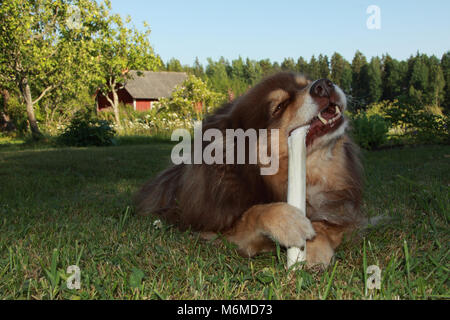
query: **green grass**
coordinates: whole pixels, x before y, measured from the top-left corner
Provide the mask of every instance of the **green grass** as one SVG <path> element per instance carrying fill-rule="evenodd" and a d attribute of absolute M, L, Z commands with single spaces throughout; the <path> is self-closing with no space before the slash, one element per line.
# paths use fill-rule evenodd
<path fill-rule="evenodd" d="M 181 232 L 164 224 L 160 230 L 153 226 L 153 218 L 135 217 L 131 204 L 131 196 L 143 182 L 164 168 L 169 162 L 171 144 L 159 140 L 146 145 L 128 145 L 108 148 L 46 149 L 0 148 L 0 299 L 414 299 L 449 298 L 449 221 L 450 146 L 434 146 L 386 150 L 363 153 L 366 173 L 365 210 L 370 216 L 387 215 L 392 217 L 391 222 L 369 229 L 361 238 L 344 243 L 338 250 L 335 263 L 322 273 L 305 270 L 288 274 L 285 269 L 286 254 L 284 250 L 250 259 L 239 257 L 234 246 L 226 242 L 215 245 L 200 240 L 196 234 Z M 381 290 L 366 290 L 364 266 L 378 265 L 382 272 Z M 69 290 L 66 285 L 67 269 L 72 264 L 81 268 L 81 290 Z"/>

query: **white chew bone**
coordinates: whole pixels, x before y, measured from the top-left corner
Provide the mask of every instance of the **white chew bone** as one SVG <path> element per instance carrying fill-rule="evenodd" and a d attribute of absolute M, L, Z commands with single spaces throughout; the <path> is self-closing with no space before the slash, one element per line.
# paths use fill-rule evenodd
<path fill-rule="evenodd" d="M 287 202 L 291 205 L 300 209 L 301 213 L 306 216 L 306 137 L 310 126 L 304 126 L 293 131 L 288 139 L 288 151 L 289 155 L 288 170 L 288 183 Z M 295 263 L 305 261 L 306 259 L 306 242 L 304 248 L 297 248 L 293 247 L 287 249 L 287 266 L 288 268 L 292 267 Z"/>

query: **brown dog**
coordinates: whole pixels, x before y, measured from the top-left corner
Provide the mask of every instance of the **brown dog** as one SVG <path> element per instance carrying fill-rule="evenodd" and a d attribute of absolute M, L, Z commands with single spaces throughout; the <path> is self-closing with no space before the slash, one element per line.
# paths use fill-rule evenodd
<path fill-rule="evenodd" d="M 364 220 L 360 213 L 361 193 L 361 168 L 355 146 L 345 133 L 348 123 L 343 114 L 346 107 L 346 98 L 340 88 L 327 79 L 312 82 L 300 75 L 289 73 L 279 73 L 264 80 L 235 101 L 222 107 L 203 121 L 203 130 L 215 128 L 223 132 L 227 129 L 279 129 L 278 147 L 279 170 L 275 175 L 260 175 L 261 164 L 241 164 L 230 165 L 222 164 L 183 164 L 173 166 L 145 185 L 136 196 L 137 212 L 143 215 L 153 214 L 183 229 L 190 228 L 206 236 L 221 232 L 230 241 L 238 245 L 240 253 L 246 256 L 253 256 L 261 252 L 275 249 L 274 240 L 284 247 L 301 247 L 307 242 L 307 265 L 328 265 L 345 232 L 351 231 Z M 306 124 L 311 124 L 307 139 L 307 218 L 302 217 L 298 209 L 287 204 L 288 162 L 287 139 L 293 130 Z"/>

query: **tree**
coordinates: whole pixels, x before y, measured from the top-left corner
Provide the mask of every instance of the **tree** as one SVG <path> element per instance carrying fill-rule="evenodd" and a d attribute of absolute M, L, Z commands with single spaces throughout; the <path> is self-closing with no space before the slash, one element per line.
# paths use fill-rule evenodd
<path fill-rule="evenodd" d="M 429 77 L 428 82 L 428 87 L 426 91 L 426 103 L 430 105 L 439 107 L 444 100 L 444 94 L 445 80 L 443 71 L 440 65 L 440 62 L 438 58 L 434 56 L 430 56 L 428 60 Z"/>
<path fill-rule="evenodd" d="M 266 76 L 270 75 L 273 71 L 273 66 L 269 59 L 264 59 L 259 61 L 259 67 L 262 73 L 262 76 L 266 77 Z"/>
<path fill-rule="evenodd" d="M 202 78 L 204 75 L 204 70 L 203 66 L 200 62 L 197 56 L 196 58 L 193 67 L 193 74 L 197 77 L 198 77 Z"/>
<path fill-rule="evenodd" d="M 169 98 L 164 98 L 160 100 L 157 106 L 159 111 L 165 110 L 171 112 L 175 112 L 177 116 L 192 119 L 195 112 L 198 119 L 202 118 L 203 114 L 208 111 L 208 108 L 218 106 L 223 101 L 224 97 L 222 94 L 211 91 L 205 82 L 193 75 L 190 75 L 183 83 L 182 85 L 177 87 Z M 196 107 L 199 102 L 204 107 L 200 110 L 196 110 Z"/>
<path fill-rule="evenodd" d="M 233 95 L 238 94 L 239 95 L 243 93 L 247 90 L 248 84 L 248 79 L 247 79 L 245 63 L 241 57 L 239 57 L 239 58 L 232 61 L 231 66 L 232 69 L 231 74 L 231 86 L 229 89 L 231 95 Z"/>
<path fill-rule="evenodd" d="M 308 68 L 307 74 L 310 78 L 315 80 L 320 78 L 320 71 L 318 62 L 314 55 L 313 55 L 310 60 Z"/>
<path fill-rule="evenodd" d="M 98 85 L 112 107 L 114 112 L 116 125 L 120 126 L 120 120 L 118 90 L 122 88 L 131 75 L 129 70 L 146 71 L 155 71 L 162 67 L 162 62 L 159 56 L 155 54 L 149 42 L 148 37 L 151 31 L 148 25 L 144 23 L 145 30 L 142 33 L 133 27 L 127 27 L 130 23 L 130 16 L 123 21 L 120 15 L 110 15 L 103 27 L 97 40 L 97 46 L 99 55 L 99 59 L 97 67 L 98 81 Z M 108 96 L 111 92 L 112 97 Z"/>
<path fill-rule="evenodd" d="M 74 6 L 75 1 L 23 0 L 3 0 L 0 7 L 0 80 L 4 86 L 12 86 L 18 89 L 26 105 L 26 110 L 30 128 L 33 138 L 39 139 L 42 135 L 37 122 L 35 112 L 35 107 L 45 96 L 65 83 L 70 83 L 74 80 L 82 78 L 86 80 L 90 77 L 89 72 L 94 58 L 91 54 L 92 44 L 92 36 L 104 11 L 104 6 L 98 6 L 95 1 L 83 0 L 77 1 L 77 6 Z M 76 8 L 80 19 L 77 24 L 69 23 L 73 11 L 68 8 Z"/>
<path fill-rule="evenodd" d="M 415 57 L 411 57 L 408 61 L 409 68 L 408 69 L 408 89 L 408 102 L 416 106 L 423 106 L 426 102 L 426 98 L 425 93 L 429 86 L 429 70 L 425 56 L 418 53 Z"/>
<path fill-rule="evenodd" d="M 249 86 L 253 86 L 256 82 L 260 80 L 262 76 L 262 70 L 257 62 L 248 58 L 246 58 L 246 62 L 244 66 L 244 75 Z"/>
<path fill-rule="evenodd" d="M 285 58 L 281 65 L 281 69 L 284 71 L 295 71 L 296 69 L 296 63 L 295 63 L 293 58 Z"/>
<path fill-rule="evenodd" d="M 245 71 L 244 62 L 241 56 L 237 59 L 233 60 L 231 64 L 232 66 L 232 70 L 231 75 L 232 79 L 234 79 L 238 81 L 243 80 L 245 77 Z"/>
<path fill-rule="evenodd" d="M 367 102 L 370 103 L 378 102 L 382 95 L 382 88 L 381 65 L 381 60 L 377 57 L 373 57 L 370 62 L 367 68 L 367 82 L 368 80 L 367 87 L 368 92 L 367 98 Z"/>
<path fill-rule="evenodd" d="M 296 71 L 300 73 L 305 74 L 307 72 L 308 68 L 308 64 L 306 60 L 302 57 L 299 57 L 297 61 L 296 67 Z"/>
<path fill-rule="evenodd" d="M 174 72 L 182 72 L 184 71 L 180 61 L 178 59 L 172 58 L 167 62 L 166 69 L 167 71 Z"/>
<path fill-rule="evenodd" d="M 388 55 L 384 55 L 382 59 L 383 70 L 382 75 L 382 84 L 383 90 L 382 99 L 392 101 L 397 98 L 403 93 L 404 89 L 404 85 L 406 74 L 407 69 L 403 67 L 406 66 Z"/>
<path fill-rule="evenodd" d="M 334 53 L 331 59 L 331 80 L 339 86 L 345 91 L 343 92 L 349 93 L 351 89 L 352 77 L 352 73 L 350 64 L 338 53 Z"/>
<path fill-rule="evenodd" d="M 442 56 L 441 63 L 441 67 L 443 72 L 445 83 L 445 87 L 444 91 L 445 91 L 443 107 L 447 114 L 450 114 L 450 51 L 448 51 Z"/>
<path fill-rule="evenodd" d="M 330 77 L 330 72 L 328 56 L 320 54 L 318 58 L 318 64 L 319 78 L 325 79 Z"/>
<path fill-rule="evenodd" d="M 353 98 L 358 105 L 360 107 L 366 103 L 368 92 L 367 88 L 368 80 L 368 75 L 367 77 L 368 69 L 368 64 L 365 56 L 359 51 L 357 51 L 352 61 L 352 94 Z"/>
<path fill-rule="evenodd" d="M 229 78 L 227 70 L 230 64 L 222 57 L 216 62 L 210 58 L 206 58 L 208 63 L 206 67 L 205 73 L 208 78 L 212 88 L 216 91 L 226 94 L 231 87 L 231 82 Z"/>

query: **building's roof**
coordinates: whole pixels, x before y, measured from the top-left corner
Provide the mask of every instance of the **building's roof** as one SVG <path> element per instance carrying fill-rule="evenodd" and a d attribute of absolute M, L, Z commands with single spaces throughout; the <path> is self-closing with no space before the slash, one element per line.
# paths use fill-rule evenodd
<path fill-rule="evenodd" d="M 140 71 L 141 75 L 140 77 L 137 71 L 130 71 L 131 78 L 125 83 L 125 88 L 134 99 L 158 99 L 170 96 L 177 85 L 182 84 L 187 78 L 187 74 L 182 72 L 160 72 Z"/>

